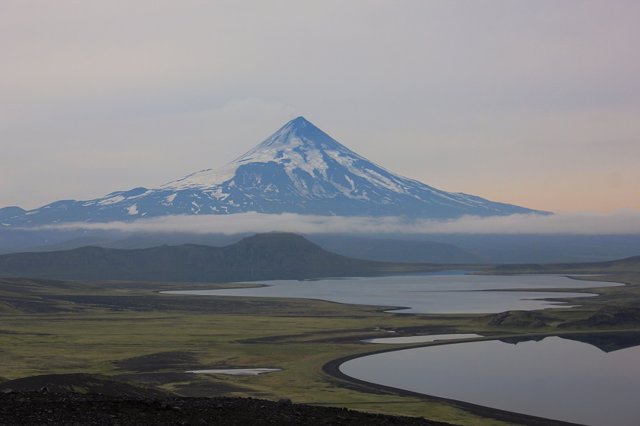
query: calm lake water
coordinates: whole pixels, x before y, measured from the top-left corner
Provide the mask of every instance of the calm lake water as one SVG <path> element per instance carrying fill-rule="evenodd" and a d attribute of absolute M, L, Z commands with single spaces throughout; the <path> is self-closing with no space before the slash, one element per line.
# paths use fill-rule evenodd
<path fill-rule="evenodd" d="M 576 289 L 594 287 L 605 287 L 619 285 L 612 283 L 583 281 L 552 275 L 488 276 L 470 275 L 460 273 L 442 275 L 432 274 L 359 278 L 327 279 L 308 281 L 282 280 L 278 281 L 263 281 L 264 287 L 234 289 L 181 291 L 165 292 L 175 294 L 229 296 L 276 297 L 319 299 L 342 303 L 402 307 L 406 307 L 403 313 L 494 313 L 509 310 L 534 310 L 553 307 L 568 307 L 567 303 L 539 300 L 544 298 L 589 297 L 589 293 L 551 293 L 543 290 L 558 288 Z M 508 291 L 517 289 L 529 289 L 533 291 Z"/>
<path fill-rule="evenodd" d="M 590 344 L 550 336 L 540 342 L 531 341 L 514 344 L 493 341 L 471 342 L 396 351 L 363 357 L 346 362 L 340 368 L 344 374 L 358 379 L 403 389 L 541 417 L 593 425 L 640 425 L 640 345 L 607 353 Z"/>

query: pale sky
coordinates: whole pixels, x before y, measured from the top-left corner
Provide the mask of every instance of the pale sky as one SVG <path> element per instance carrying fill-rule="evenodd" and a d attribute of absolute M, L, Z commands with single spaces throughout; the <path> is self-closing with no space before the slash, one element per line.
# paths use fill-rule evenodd
<path fill-rule="evenodd" d="M 390 170 L 448 191 L 461 191 L 500 201 L 556 212 L 606 212 L 640 208 L 640 2 L 568 0 L 440 1 L 405 0 L 293 1 L 99 0 L 87 1 L 2 0 L 0 9 L 0 204 L 34 208 L 59 199 L 88 199 L 139 186 L 155 187 L 198 170 L 221 166 L 247 151 L 293 117 L 301 114 L 351 149 Z"/>

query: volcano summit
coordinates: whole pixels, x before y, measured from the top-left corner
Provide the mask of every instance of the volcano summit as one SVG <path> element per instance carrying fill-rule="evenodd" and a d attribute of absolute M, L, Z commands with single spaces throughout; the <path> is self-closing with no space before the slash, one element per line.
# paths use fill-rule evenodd
<path fill-rule="evenodd" d="M 68 200 L 58 201 L 34 210 L 27 211 L 14 207 L 0 208 L 0 222 L 4 227 L 39 225 L 66 222 L 95 222 L 124 221 L 169 215 L 216 215 L 248 212 L 351 216 L 400 216 L 410 218 L 453 218 L 465 215 L 487 216 L 542 212 L 508 204 L 494 202 L 472 195 L 443 191 L 414 180 L 394 174 L 360 156 L 335 140 L 303 117 L 299 117 L 290 121 L 259 145 L 222 168 L 202 170 L 154 189 L 140 188 L 112 193 L 101 198 L 84 201 Z"/>

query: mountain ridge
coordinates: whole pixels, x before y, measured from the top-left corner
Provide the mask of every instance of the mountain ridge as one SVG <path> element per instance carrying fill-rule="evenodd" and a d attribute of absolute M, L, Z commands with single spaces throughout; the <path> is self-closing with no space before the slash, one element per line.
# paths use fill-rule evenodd
<path fill-rule="evenodd" d="M 137 219 L 170 215 L 217 215 L 250 212 L 271 214 L 288 213 L 337 216 L 397 216 L 411 218 L 453 218 L 465 215 L 489 216 L 522 213 L 548 213 L 508 204 L 490 201 L 480 197 L 463 193 L 447 192 L 393 173 L 359 155 L 337 141 L 303 117 L 297 117 L 287 123 L 260 144 L 221 168 L 201 170 L 153 189 L 139 187 L 124 191 L 113 192 L 103 197 L 85 201 L 61 200 L 30 211 L 14 208 L 0 209 L 0 226 L 26 226 L 78 222 L 132 221 Z"/>

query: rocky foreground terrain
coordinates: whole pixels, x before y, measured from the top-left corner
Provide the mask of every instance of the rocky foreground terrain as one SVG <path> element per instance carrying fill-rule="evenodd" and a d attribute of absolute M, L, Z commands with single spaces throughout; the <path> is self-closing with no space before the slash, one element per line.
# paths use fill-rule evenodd
<path fill-rule="evenodd" d="M 372 425 L 444 425 L 418 418 L 388 416 L 361 412 L 340 408 L 311 406 L 284 401 L 276 402 L 264 400 L 244 398 L 134 398 L 129 396 L 121 397 L 96 394 L 54 393 L 44 389 L 39 391 L 15 391 L 0 393 L 0 425 L 93 425 L 97 426 L 108 425 Z"/>

